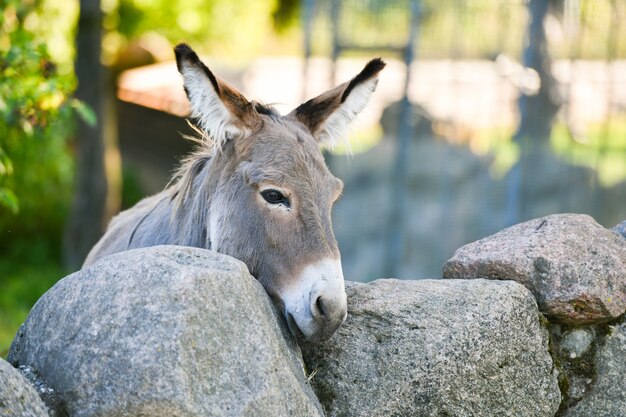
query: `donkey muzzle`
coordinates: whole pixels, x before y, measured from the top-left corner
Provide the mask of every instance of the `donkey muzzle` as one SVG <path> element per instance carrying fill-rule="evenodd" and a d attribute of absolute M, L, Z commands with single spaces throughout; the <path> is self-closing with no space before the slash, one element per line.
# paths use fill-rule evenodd
<path fill-rule="evenodd" d="M 347 300 L 341 264 L 339 259 L 326 258 L 305 267 L 297 280 L 281 297 L 285 308 L 284 314 L 291 332 L 297 337 L 306 341 L 313 342 L 328 339 L 341 325 L 347 317 Z"/>

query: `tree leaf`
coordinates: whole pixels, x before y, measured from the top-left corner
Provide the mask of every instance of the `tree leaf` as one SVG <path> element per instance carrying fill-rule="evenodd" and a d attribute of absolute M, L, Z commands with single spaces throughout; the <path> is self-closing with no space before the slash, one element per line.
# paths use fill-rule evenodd
<path fill-rule="evenodd" d="M 88 105 L 81 101 L 76 99 L 71 99 L 71 107 L 75 109 L 75 110 L 82 120 L 90 126 L 95 127 L 97 123 L 97 117 L 93 109 Z"/>
<path fill-rule="evenodd" d="M 13 192 L 13 191 L 7 188 L 0 188 L 0 206 L 3 206 L 9 209 L 13 214 L 17 214 L 19 211 L 19 207 L 18 200 L 17 196 Z"/>
<path fill-rule="evenodd" d="M 0 148 L 0 176 L 9 175 L 13 174 L 13 167 L 12 162 L 3 150 L 1 146 Z"/>

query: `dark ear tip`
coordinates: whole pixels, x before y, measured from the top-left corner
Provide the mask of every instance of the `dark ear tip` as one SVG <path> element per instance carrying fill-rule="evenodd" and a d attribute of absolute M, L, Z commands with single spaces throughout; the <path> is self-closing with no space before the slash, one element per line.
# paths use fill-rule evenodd
<path fill-rule="evenodd" d="M 378 57 L 369 61 L 362 72 L 372 75 L 374 75 L 378 73 L 383 69 L 385 68 L 386 64 L 383 60 L 382 58 Z"/>
<path fill-rule="evenodd" d="M 387 65 L 381 58 L 374 58 L 368 62 L 360 73 L 356 77 L 351 80 L 341 96 L 341 101 L 343 103 L 355 86 L 374 77 L 376 77 L 381 70 Z"/>
<path fill-rule="evenodd" d="M 213 85 L 215 90 L 219 95 L 220 91 L 220 87 L 215 76 L 213 74 L 202 62 L 197 55 L 190 46 L 184 43 L 179 43 L 174 49 L 178 71 L 183 75 L 183 67 L 182 69 L 183 62 L 188 62 L 197 68 L 202 70 L 206 75 L 209 79 Z"/>
<path fill-rule="evenodd" d="M 179 43 L 174 49 L 175 54 L 177 58 L 195 54 L 191 47 L 185 43 Z"/>
<path fill-rule="evenodd" d="M 184 61 L 190 61 L 194 63 L 200 61 L 197 55 L 190 46 L 184 43 L 179 43 L 174 49 L 177 64 L 179 71 L 183 60 Z"/>

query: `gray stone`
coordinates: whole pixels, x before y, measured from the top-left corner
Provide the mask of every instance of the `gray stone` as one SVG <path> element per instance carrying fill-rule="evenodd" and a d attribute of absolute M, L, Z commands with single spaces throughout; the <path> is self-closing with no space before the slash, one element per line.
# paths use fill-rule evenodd
<path fill-rule="evenodd" d="M 46 417 L 49 415 L 45 405 L 29 382 L 21 375 L 19 371 L 0 358 L 0 417 Z"/>
<path fill-rule="evenodd" d="M 563 334 L 560 341 L 560 348 L 569 358 L 573 359 L 581 357 L 588 352 L 594 341 L 595 337 L 595 333 L 592 328 L 586 329 L 581 328 L 579 329 L 574 329 Z"/>
<path fill-rule="evenodd" d="M 482 278 L 517 281 L 525 286 L 535 295 L 540 309 L 551 321 L 567 324 L 586 324 L 607 321 L 618 317 L 626 311 L 626 241 L 598 224 L 590 216 L 575 214 L 559 214 L 548 216 L 512 226 L 496 234 L 461 247 L 443 267 L 443 278 Z"/>
<path fill-rule="evenodd" d="M 561 390 L 563 396 L 560 408 L 564 409 L 572 406 L 582 399 L 588 392 L 591 386 L 594 372 L 594 357 L 598 343 L 596 338 L 603 330 L 597 330 L 598 326 L 603 328 L 607 325 L 590 325 L 577 328 L 551 323 L 549 327 L 551 335 L 552 347 L 551 352 L 554 362 L 558 365 Z"/>
<path fill-rule="evenodd" d="M 390 279 L 375 281 L 369 284 L 351 283 L 347 285 L 349 315 L 346 322 L 331 339 L 318 345 L 303 345 L 303 354 L 308 371 L 313 375 L 312 385 L 330 417 L 457 416 L 553 416 L 559 407 L 560 395 L 555 368 L 548 352 L 548 334 L 542 324 L 535 300 L 524 287 L 512 281 L 460 280 L 401 281 Z"/>
<path fill-rule="evenodd" d="M 244 264 L 232 258 L 202 249 L 168 246 L 162 246 L 124 252 L 105 258 L 88 268 L 64 278 L 39 300 L 20 329 L 10 348 L 9 360 L 12 364 L 28 366 L 56 393 L 63 409 L 60 415 L 83 416 L 268 416 L 322 416 L 321 407 L 307 383 L 297 344 L 287 332 L 263 288 L 248 272 Z"/>
<path fill-rule="evenodd" d="M 613 231 L 617 233 L 621 236 L 626 239 L 626 221 L 624 221 L 619 224 L 615 226 L 612 230 Z"/>
<path fill-rule="evenodd" d="M 575 374 L 568 376 L 567 381 L 567 392 L 568 402 L 577 402 L 581 400 L 588 392 L 593 381 L 593 378 L 585 377 Z M 567 373 L 567 371 L 563 371 L 563 372 Z"/>
<path fill-rule="evenodd" d="M 601 347 L 596 355 L 595 364 L 595 379 L 588 394 L 576 405 L 565 413 L 565 417 L 616 417 L 626 415 L 626 324 L 623 320 L 620 325 L 610 326 L 610 331 Z"/>

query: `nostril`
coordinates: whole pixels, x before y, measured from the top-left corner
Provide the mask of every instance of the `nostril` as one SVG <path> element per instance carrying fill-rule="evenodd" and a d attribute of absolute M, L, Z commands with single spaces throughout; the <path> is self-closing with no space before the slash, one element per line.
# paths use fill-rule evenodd
<path fill-rule="evenodd" d="M 327 314 L 322 297 L 320 296 L 318 297 L 317 298 L 315 304 L 317 310 L 321 317 L 325 317 L 328 315 Z"/>

